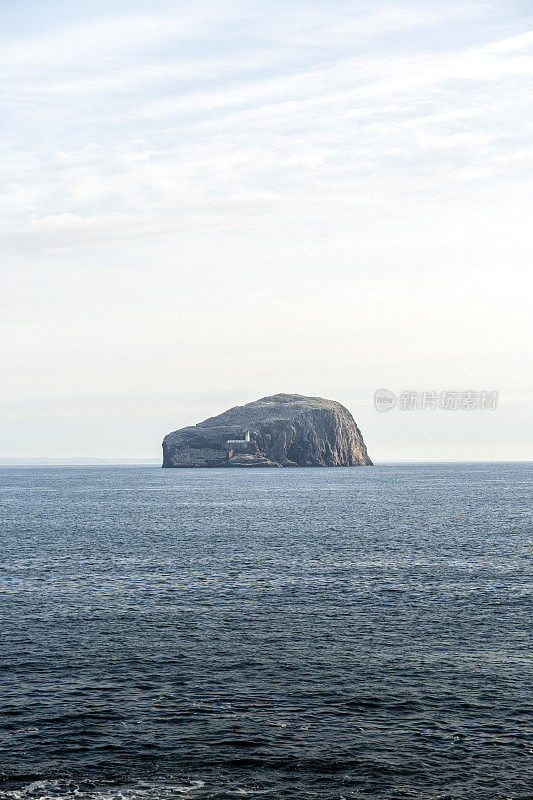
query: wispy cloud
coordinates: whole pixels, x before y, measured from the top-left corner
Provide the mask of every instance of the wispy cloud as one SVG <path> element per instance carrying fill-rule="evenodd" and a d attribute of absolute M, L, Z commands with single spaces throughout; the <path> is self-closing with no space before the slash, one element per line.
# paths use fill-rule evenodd
<path fill-rule="evenodd" d="M 321 162 L 327 176 L 336 164 L 348 170 L 400 166 L 402 153 L 410 160 L 417 148 L 423 165 L 431 151 L 451 150 L 467 154 L 480 147 L 497 161 L 512 139 L 521 152 L 530 119 L 519 121 L 511 110 L 526 97 L 524 83 L 533 71 L 530 33 L 523 33 L 475 46 L 427 51 L 423 40 L 413 43 L 405 53 L 403 46 L 347 57 L 344 52 L 320 66 L 307 63 L 305 57 L 289 62 L 283 47 L 266 41 L 264 52 L 254 53 L 237 41 L 232 55 L 175 57 L 181 36 L 207 34 L 212 21 L 201 13 L 191 18 L 149 16 L 109 20 L 51 34 L 41 42 L 19 42 L 4 49 L 4 62 L 13 77 L 5 82 L 4 101 L 14 112 L 10 127 L 14 142 L 5 144 L 7 189 L 4 208 L 19 209 L 41 196 L 50 212 L 51 195 L 38 182 L 53 171 L 51 190 L 60 188 L 66 202 L 56 211 L 75 210 L 80 201 L 101 200 L 106 193 L 127 210 L 132 194 L 127 183 L 164 198 L 172 169 L 182 175 L 181 186 L 174 184 L 174 191 L 190 196 L 193 182 L 197 195 L 203 184 L 208 192 L 220 177 L 222 151 L 229 172 L 239 167 L 239 182 L 256 179 L 254 167 L 272 169 L 272 158 L 291 170 L 297 159 L 313 180 Z M 388 8 L 344 21 L 342 28 L 355 49 L 367 37 L 440 21 L 444 12 Z M 333 13 L 334 23 L 315 33 L 324 46 L 342 23 Z M 24 190 L 15 179 L 24 152 Z M 299 26 L 289 14 L 285 36 Z M 455 6 L 446 16 L 447 22 L 461 11 Z M 117 181 L 123 181 L 122 198 L 117 197 Z M 26 70 L 24 79 L 15 73 L 17 66 Z M 159 48 L 166 42 L 173 47 L 161 54 Z M 308 21 L 303 27 L 315 31 L 316 23 Z M 274 186 L 281 170 L 271 171 Z M 306 43 L 314 54 L 317 41 Z M 198 170 L 212 175 L 207 183 Z"/>

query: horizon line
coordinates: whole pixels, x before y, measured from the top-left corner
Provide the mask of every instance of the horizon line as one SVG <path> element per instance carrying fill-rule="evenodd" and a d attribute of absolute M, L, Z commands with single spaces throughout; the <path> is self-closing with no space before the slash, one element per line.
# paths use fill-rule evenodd
<path fill-rule="evenodd" d="M 36 465 L 47 466 L 58 466 L 65 465 L 72 466 L 139 465 L 158 465 L 163 460 L 153 457 L 140 458 L 70 457 L 16 457 L 12 458 L 6 457 L 0 457 L 0 466 Z M 491 464 L 519 463 L 524 464 L 533 463 L 533 459 L 405 459 L 401 460 L 395 459 L 384 459 L 372 462 L 374 466 L 394 464 Z M 204 469 L 213 469 L 211 466 Z M 315 467 L 321 469 L 323 467 Z"/>

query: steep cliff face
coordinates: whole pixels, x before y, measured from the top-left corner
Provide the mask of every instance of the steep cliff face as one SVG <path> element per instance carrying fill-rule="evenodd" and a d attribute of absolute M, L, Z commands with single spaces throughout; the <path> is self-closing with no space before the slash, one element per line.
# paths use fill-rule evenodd
<path fill-rule="evenodd" d="M 277 394 L 227 411 L 198 424 L 169 433 L 163 440 L 163 467 L 236 467 L 359 466 L 372 464 L 360 431 L 348 410 L 335 401 L 289 394 Z M 245 441 L 247 432 L 251 441 Z"/>

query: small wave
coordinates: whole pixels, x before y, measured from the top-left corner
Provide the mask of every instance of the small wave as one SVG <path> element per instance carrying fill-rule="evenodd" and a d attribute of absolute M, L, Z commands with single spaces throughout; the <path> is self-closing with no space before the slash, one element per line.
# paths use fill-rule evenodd
<path fill-rule="evenodd" d="M 173 800 L 188 795 L 192 795 L 206 784 L 201 780 L 196 780 L 186 784 L 171 783 L 162 781 L 150 783 L 144 781 L 135 784 L 121 785 L 87 783 L 64 780 L 39 780 L 20 788 L 7 790 L 0 790 L 0 800 Z"/>

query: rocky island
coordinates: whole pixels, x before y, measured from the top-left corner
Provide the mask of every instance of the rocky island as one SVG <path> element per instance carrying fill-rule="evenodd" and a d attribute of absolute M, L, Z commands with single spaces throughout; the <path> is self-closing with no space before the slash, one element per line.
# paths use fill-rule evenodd
<path fill-rule="evenodd" d="M 166 435 L 163 441 L 163 468 L 203 467 L 323 467 L 372 465 L 361 433 L 349 411 L 337 402 L 317 397 L 309 397 L 293 394 L 276 394 L 229 410 L 195 425 L 174 431 Z"/>

